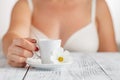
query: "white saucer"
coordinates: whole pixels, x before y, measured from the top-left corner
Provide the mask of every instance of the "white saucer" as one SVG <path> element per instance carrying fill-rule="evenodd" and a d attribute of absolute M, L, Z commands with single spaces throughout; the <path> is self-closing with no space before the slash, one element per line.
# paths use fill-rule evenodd
<path fill-rule="evenodd" d="M 66 67 L 70 65 L 72 62 L 67 63 L 55 64 L 41 64 L 41 60 L 40 59 L 36 59 L 28 58 L 26 61 L 26 63 L 32 67 L 39 69 L 46 70 L 50 70 L 61 69 Z"/>

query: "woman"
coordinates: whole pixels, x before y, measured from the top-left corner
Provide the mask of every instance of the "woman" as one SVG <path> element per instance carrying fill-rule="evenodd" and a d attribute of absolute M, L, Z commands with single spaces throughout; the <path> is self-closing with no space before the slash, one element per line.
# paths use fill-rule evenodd
<path fill-rule="evenodd" d="M 61 39 L 62 41 L 62 46 L 66 49 L 71 51 L 88 52 L 95 52 L 99 51 L 106 52 L 115 52 L 118 50 L 117 49 L 114 36 L 113 26 L 111 16 L 108 8 L 105 2 L 105 0 L 19 0 L 16 4 L 14 8 L 13 7 L 11 22 L 10 27 L 3 39 L 3 42 L 4 52 L 8 60 L 8 63 L 12 66 L 17 67 L 21 67 L 25 66 L 25 62 L 26 58 L 30 57 L 34 56 L 33 55 L 32 51 L 38 51 L 39 49 L 35 46 L 36 41 L 35 39 L 37 35 L 40 39 L 46 38 L 55 39 Z"/>

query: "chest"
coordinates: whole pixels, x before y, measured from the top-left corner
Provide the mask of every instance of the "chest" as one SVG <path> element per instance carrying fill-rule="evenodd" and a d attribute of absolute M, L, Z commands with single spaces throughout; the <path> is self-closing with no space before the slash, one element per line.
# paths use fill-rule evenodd
<path fill-rule="evenodd" d="M 76 5 L 72 6 L 63 6 L 65 7 L 61 6 L 52 6 L 54 5 L 50 6 L 52 5 L 39 4 L 40 6 L 41 7 L 37 6 L 33 6 L 35 7 L 33 13 L 32 20 L 32 24 L 45 34 L 50 38 L 60 38 L 66 41 L 70 36 L 71 35 L 78 30 L 84 27 L 90 23 L 91 17 L 91 5 L 89 4 L 84 5 L 80 6 L 79 5 L 75 6 Z"/>
<path fill-rule="evenodd" d="M 55 28 L 55 29 L 58 28 L 60 30 L 64 29 L 65 31 L 67 28 L 76 29 L 83 27 L 89 23 L 90 23 L 91 15 L 91 8 L 87 6 L 88 7 L 84 6 L 86 7 L 83 6 L 83 7 L 78 6 L 61 8 L 57 8 L 53 6 L 44 6 L 42 7 L 38 8 L 40 9 L 36 8 L 34 9 L 33 16 L 33 24 L 40 28 L 44 27 L 43 26 L 47 28 L 52 28 L 50 29 Z"/>
<path fill-rule="evenodd" d="M 78 6 L 68 7 L 63 7 L 57 8 L 54 6 L 42 6 L 44 7 L 36 8 L 34 9 L 33 16 L 33 20 L 36 25 L 37 23 L 39 27 L 39 25 L 45 25 L 43 26 L 49 25 L 49 27 L 58 25 L 61 26 L 66 27 L 64 26 L 74 27 L 72 26 L 76 27 L 74 26 L 78 27 L 79 25 L 79 27 L 83 26 L 88 23 L 90 22 L 91 15 L 90 17 L 91 10 L 90 7 L 82 7 Z"/>

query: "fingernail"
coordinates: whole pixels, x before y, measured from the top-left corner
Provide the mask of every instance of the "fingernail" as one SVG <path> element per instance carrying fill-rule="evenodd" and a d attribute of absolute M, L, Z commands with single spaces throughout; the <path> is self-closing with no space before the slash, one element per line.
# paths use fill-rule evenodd
<path fill-rule="evenodd" d="M 39 48 L 37 47 L 36 46 L 35 51 L 39 51 Z"/>

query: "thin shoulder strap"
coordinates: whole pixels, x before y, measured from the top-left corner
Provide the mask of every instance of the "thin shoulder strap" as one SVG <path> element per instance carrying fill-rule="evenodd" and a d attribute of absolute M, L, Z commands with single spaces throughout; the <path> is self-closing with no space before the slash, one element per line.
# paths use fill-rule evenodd
<path fill-rule="evenodd" d="M 92 7 L 91 11 L 92 9 L 91 14 L 91 21 L 94 22 L 95 21 L 96 13 L 96 1 L 98 0 L 92 0 Z"/>
<path fill-rule="evenodd" d="M 31 11 L 33 11 L 33 4 L 32 0 L 28 0 L 28 4 Z"/>

